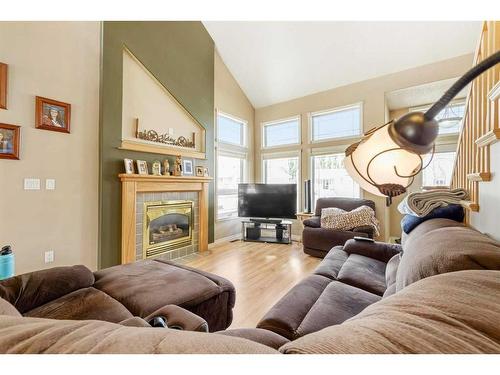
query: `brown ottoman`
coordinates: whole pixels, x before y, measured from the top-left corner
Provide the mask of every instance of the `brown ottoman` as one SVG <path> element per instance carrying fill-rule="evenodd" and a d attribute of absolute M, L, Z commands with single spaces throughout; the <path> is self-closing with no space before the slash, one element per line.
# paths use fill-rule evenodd
<path fill-rule="evenodd" d="M 93 287 L 104 292 L 121 303 L 135 316 L 145 317 L 161 307 L 171 304 L 179 306 L 194 313 L 207 321 L 210 332 L 213 332 L 226 329 L 232 322 L 232 311 L 235 301 L 235 289 L 231 282 L 221 277 L 189 267 L 166 261 L 154 260 L 146 260 L 113 267 L 94 272 L 95 282 Z"/>

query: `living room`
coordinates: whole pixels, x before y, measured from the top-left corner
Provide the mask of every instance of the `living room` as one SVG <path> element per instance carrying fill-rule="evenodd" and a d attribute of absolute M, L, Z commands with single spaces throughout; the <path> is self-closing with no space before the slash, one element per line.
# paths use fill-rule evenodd
<path fill-rule="evenodd" d="M 199 18 L 187 9 L 179 16 L 136 15 L 133 5 L 117 17 L 103 11 L 86 17 L 62 12 L 55 19 L 46 13 L 27 22 L 12 6 L 10 19 L 0 21 L 0 342 L 0 353 L 205 354 L 435 354 L 500 354 L 500 298 L 500 232 L 497 225 L 500 122 L 500 23 L 490 11 L 471 20 L 459 13 L 446 21 L 432 21 L 419 14 L 414 20 L 354 19 L 297 21 L 297 13 L 280 20 L 242 19 L 230 13 L 225 21 L 209 12 Z"/>

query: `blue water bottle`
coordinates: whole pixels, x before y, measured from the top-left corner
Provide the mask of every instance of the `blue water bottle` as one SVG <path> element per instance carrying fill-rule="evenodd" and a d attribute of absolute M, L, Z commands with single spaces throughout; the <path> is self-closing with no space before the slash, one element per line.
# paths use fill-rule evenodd
<path fill-rule="evenodd" d="M 7 245 L 2 248 L 0 252 L 0 280 L 6 279 L 14 276 L 14 255 L 11 246 Z"/>

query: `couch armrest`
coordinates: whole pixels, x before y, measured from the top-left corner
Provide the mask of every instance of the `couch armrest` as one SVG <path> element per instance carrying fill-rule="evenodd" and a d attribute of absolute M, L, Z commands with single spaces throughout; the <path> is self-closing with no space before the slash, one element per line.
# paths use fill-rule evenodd
<path fill-rule="evenodd" d="M 352 231 L 353 232 L 367 234 L 369 238 L 373 238 L 374 236 L 374 231 L 373 227 L 366 225 L 365 226 L 361 226 L 353 228 Z"/>
<path fill-rule="evenodd" d="M 321 221 L 319 216 L 314 216 L 312 217 L 304 220 L 303 223 L 304 226 L 314 228 L 320 228 L 321 226 Z"/>
<path fill-rule="evenodd" d="M 61 297 L 76 290 L 91 287 L 94 283 L 94 275 L 88 268 L 82 265 L 76 265 L 74 266 L 56 267 L 24 274 L 0 281 L 0 297 L 5 299 L 15 306 L 18 311 L 23 314 L 37 307 Z"/>
<path fill-rule="evenodd" d="M 144 320 L 148 322 L 155 317 L 161 316 L 165 318 L 168 328 L 183 330 L 188 331 L 208 332 L 208 324 L 204 319 L 193 313 L 185 309 L 175 305 L 166 305 L 144 318 Z"/>
<path fill-rule="evenodd" d="M 242 328 L 238 329 L 233 329 L 222 331 L 215 332 L 219 334 L 227 336 L 238 337 L 253 341 L 261 344 L 265 345 L 274 349 L 278 349 L 282 346 L 290 341 L 286 338 L 274 332 L 265 329 L 257 328 Z"/>
<path fill-rule="evenodd" d="M 119 324 L 124 326 L 133 327 L 147 327 L 152 328 L 150 324 L 145 320 L 139 317 L 134 317 L 123 320 L 117 324 Z"/>
<path fill-rule="evenodd" d="M 357 254 L 368 257 L 387 263 L 393 256 L 402 252 L 402 246 L 397 244 L 393 244 L 381 242 L 374 242 L 358 241 L 351 239 L 346 242 L 343 248 L 344 251 L 350 254 Z"/>

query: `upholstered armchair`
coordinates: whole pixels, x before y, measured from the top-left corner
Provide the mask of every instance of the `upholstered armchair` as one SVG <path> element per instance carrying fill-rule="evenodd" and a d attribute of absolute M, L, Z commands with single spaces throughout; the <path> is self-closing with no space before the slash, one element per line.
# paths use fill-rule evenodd
<path fill-rule="evenodd" d="M 343 198 L 338 197 L 334 198 L 319 198 L 316 203 L 315 216 L 303 221 L 304 228 L 302 236 L 303 248 L 305 253 L 313 256 L 323 258 L 330 250 L 333 246 L 342 246 L 348 240 L 358 236 L 373 238 L 373 228 L 369 226 L 363 226 L 355 228 L 350 231 L 343 231 L 325 228 L 321 228 L 321 209 L 326 208 L 333 207 L 342 209 L 346 211 L 350 211 L 358 207 L 365 205 L 375 210 L 375 203 L 371 200 L 351 198 Z"/>

